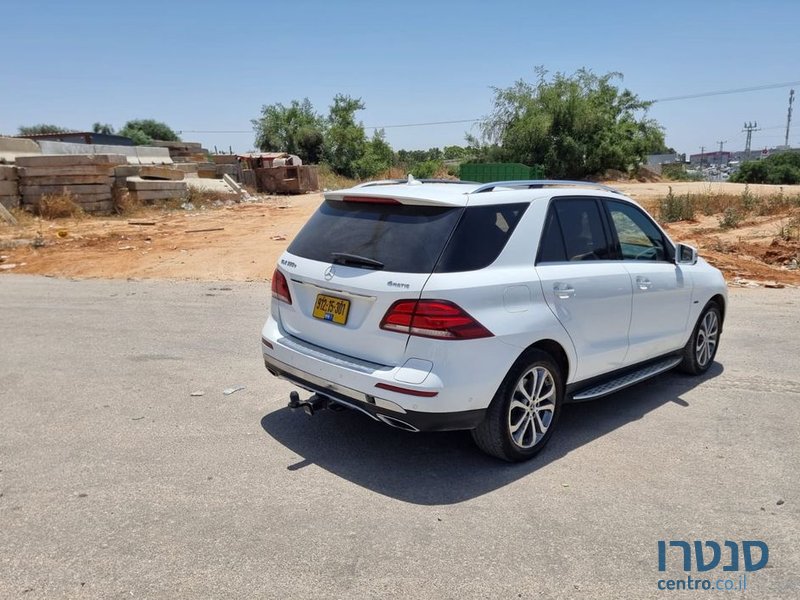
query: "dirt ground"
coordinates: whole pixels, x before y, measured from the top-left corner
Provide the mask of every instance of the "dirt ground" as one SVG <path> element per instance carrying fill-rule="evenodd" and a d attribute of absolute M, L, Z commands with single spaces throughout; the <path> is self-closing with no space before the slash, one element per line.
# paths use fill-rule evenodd
<path fill-rule="evenodd" d="M 269 279 L 279 256 L 322 199 L 321 192 L 299 196 L 267 198 L 260 202 L 213 208 L 201 208 L 191 211 L 147 208 L 128 216 L 68 218 L 49 221 L 25 216 L 18 227 L 0 223 L 0 273 L 21 273 L 80 278 L 122 278 L 249 281 Z M 705 216 L 699 213 L 695 220 L 667 224 L 665 228 L 674 239 L 697 246 L 704 257 L 723 271 L 731 282 L 739 278 L 800 285 L 800 270 L 788 270 L 785 265 L 800 259 L 800 242 L 782 240 L 776 234 L 791 216 L 786 213 L 744 220 L 736 229 L 720 230 L 718 215 Z M 741 194 L 745 186 L 739 184 L 698 182 L 644 183 L 612 182 L 612 186 L 638 200 L 651 210 L 672 186 L 674 194 Z M 756 196 L 777 194 L 780 187 L 750 186 L 750 192 Z M 783 187 L 784 194 L 800 195 L 800 186 Z"/>

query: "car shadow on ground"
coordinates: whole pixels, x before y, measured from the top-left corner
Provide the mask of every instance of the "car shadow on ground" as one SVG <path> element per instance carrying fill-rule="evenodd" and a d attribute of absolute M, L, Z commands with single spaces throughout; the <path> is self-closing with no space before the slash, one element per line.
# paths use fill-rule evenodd
<path fill-rule="evenodd" d="M 294 471 L 312 463 L 334 474 L 375 492 L 407 502 L 424 505 L 441 505 L 457 503 L 488 493 L 542 468 L 570 452 L 646 415 L 666 403 L 673 402 L 685 407 L 690 406 L 681 396 L 695 387 L 722 374 L 723 366 L 716 362 L 703 377 L 691 377 L 672 372 L 596 401 L 565 405 L 560 418 L 558 429 L 546 448 L 534 460 L 519 464 L 505 463 L 481 453 L 473 443 L 469 432 L 412 433 L 388 427 L 352 410 L 337 412 L 327 410 L 309 417 L 300 411 L 293 412 L 285 407 L 264 416 L 261 421 L 262 428 L 277 441 L 302 457 L 299 461 L 286 467 Z"/>

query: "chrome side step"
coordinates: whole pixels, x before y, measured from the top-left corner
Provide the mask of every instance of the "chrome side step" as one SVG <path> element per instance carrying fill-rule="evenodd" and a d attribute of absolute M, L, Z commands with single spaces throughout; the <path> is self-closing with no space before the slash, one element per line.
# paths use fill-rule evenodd
<path fill-rule="evenodd" d="M 576 393 L 572 394 L 572 400 L 577 401 L 589 400 L 602 397 L 613 393 L 633 385 L 667 371 L 678 365 L 682 359 L 681 357 L 671 357 L 630 372 L 618 377 L 584 389 Z"/>

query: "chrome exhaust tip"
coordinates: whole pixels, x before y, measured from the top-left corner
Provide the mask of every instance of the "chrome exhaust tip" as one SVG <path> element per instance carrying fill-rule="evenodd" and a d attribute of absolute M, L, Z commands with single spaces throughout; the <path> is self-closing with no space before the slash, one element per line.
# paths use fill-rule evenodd
<path fill-rule="evenodd" d="M 396 418 L 379 413 L 375 416 L 384 423 L 395 428 L 411 432 L 419 432 L 419 429 L 412 425 L 406 422 Z"/>

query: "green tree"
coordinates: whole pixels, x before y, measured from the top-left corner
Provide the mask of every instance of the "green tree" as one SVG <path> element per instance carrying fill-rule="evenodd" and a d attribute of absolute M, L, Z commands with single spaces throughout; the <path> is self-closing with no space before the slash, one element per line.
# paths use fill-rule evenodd
<path fill-rule="evenodd" d="M 773 154 L 764 159 L 744 162 L 736 173 L 731 177 L 731 181 L 742 183 L 763 183 L 779 185 L 791 185 L 800 183 L 800 154 L 793 152 L 784 152 Z"/>
<path fill-rule="evenodd" d="M 457 145 L 451 146 L 445 146 L 442 153 L 445 160 L 458 160 L 467 158 L 468 154 L 468 149 Z"/>
<path fill-rule="evenodd" d="M 304 98 L 303 101 L 292 100 L 288 107 L 280 103 L 262 106 L 260 117 L 251 121 L 256 134 L 255 144 L 261 151 L 280 151 L 298 155 L 306 163 L 318 163 L 322 159 L 325 137 L 323 118 L 317 114 L 308 98 Z"/>
<path fill-rule="evenodd" d="M 325 150 L 325 160 L 336 173 L 348 177 L 357 177 L 357 167 L 356 162 L 365 154 L 367 142 L 363 125 L 355 121 L 355 113 L 366 107 L 360 98 L 354 98 L 338 93 L 334 98 L 327 120 L 327 130 Z"/>
<path fill-rule="evenodd" d="M 142 120 L 134 120 L 128 121 L 118 133 L 119 135 L 131 138 L 136 145 L 146 145 L 155 140 L 162 141 L 180 141 L 179 135 L 168 126 L 162 122 L 151 119 L 144 119 Z"/>
<path fill-rule="evenodd" d="M 356 160 L 354 166 L 355 174 L 362 179 L 367 179 L 389 169 L 392 165 L 394 161 L 394 153 L 390 145 L 386 142 L 384 130 L 376 130 L 371 140 L 366 143 L 364 147 L 364 153 L 360 158 Z"/>
<path fill-rule="evenodd" d="M 104 124 L 99 122 L 95 122 L 92 127 L 92 131 L 95 133 L 104 134 L 114 134 L 114 129 L 112 125 L 108 124 Z"/>
<path fill-rule="evenodd" d="M 20 126 L 18 129 L 19 135 L 24 136 L 44 134 L 57 134 L 68 133 L 76 130 L 72 129 L 63 128 L 59 126 L 51 124 L 38 124 L 31 126 Z"/>
<path fill-rule="evenodd" d="M 613 82 L 623 77 L 618 72 L 599 76 L 587 69 L 582 69 L 570 76 L 560 73 L 548 77 L 547 71 L 540 67 L 536 69 L 538 80 L 534 84 L 521 80 L 507 88 L 495 88 L 493 111 L 479 123 L 484 141 L 480 154 L 504 161 L 543 165 L 548 176 L 558 178 L 580 178 L 601 173 L 608 169 L 627 170 L 642 162 L 649 152 L 665 148 L 663 130 L 657 122 L 646 117 L 646 110 L 652 103 L 640 99 L 627 89 L 620 90 Z"/>

